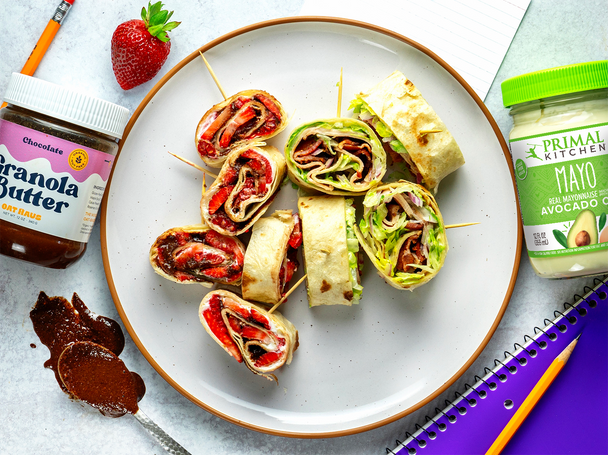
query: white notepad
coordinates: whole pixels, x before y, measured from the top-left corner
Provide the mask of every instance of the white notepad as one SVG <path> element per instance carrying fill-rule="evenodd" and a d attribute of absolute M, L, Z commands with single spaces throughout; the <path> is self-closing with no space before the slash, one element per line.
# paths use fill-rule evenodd
<path fill-rule="evenodd" d="M 343 17 L 370 23 L 392 30 L 421 44 L 437 54 L 458 72 L 471 86 L 483 100 L 486 96 L 488 91 L 531 0 L 305 0 L 300 14 L 307 15 Z"/>

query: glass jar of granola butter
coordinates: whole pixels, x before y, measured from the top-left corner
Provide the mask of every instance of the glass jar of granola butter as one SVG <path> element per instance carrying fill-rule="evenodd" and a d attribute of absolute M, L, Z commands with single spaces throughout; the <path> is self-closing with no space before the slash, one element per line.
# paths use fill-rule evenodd
<path fill-rule="evenodd" d="M 507 79 L 501 84 L 504 106 L 510 108 L 513 124 L 509 139 L 517 186 L 526 243 L 531 264 L 538 276 L 548 278 L 563 278 L 603 274 L 608 272 L 608 149 L 608 60 L 552 68 Z"/>
<path fill-rule="evenodd" d="M 75 262 L 84 254 L 106 186 L 118 148 L 118 142 L 129 118 L 129 111 L 123 107 L 23 74 L 13 73 L 4 97 L 9 106 L 0 110 L 0 254 L 52 268 L 65 268 Z"/>

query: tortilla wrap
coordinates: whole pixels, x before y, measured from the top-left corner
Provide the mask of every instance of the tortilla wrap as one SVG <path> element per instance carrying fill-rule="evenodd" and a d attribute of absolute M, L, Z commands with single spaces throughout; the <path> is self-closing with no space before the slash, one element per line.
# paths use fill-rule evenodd
<path fill-rule="evenodd" d="M 274 147 L 257 144 L 246 144 L 232 151 L 224 163 L 217 178 L 201 198 L 200 206 L 202 218 L 211 228 L 225 235 L 236 236 L 244 233 L 266 212 L 281 184 L 285 174 L 286 167 L 283 155 Z M 260 189 L 260 193 L 252 192 L 248 185 L 251 181 Z M 242 191 L 247 197 L 239 197 Z"/>
<path fill-rule="evenodd" d="M 359 93 L 356 97 L 366 103 L 371 113 L 377 116 L 392 132 L 405 148 L 409 156 L 422 176 L 422 184 L 428 188 L 436 191 L 440 181 L 446 176 L 457 169 L 465 163 L 463 155 L 458 145 L 446 126 L 413 83 L 400 72 L 395 70 L 391 75 L 369 90 Z"/>
<path fill-rule="evenodd" d="M 260 218 L 253 226 L 251 238 L 248 244 L 244 259 L 242 289 L 243 299 L 275 304 L 282 298 L 283 284 L 280 278 L 280 273 L 286 259 L 290 237 L 295 225 L 295 220 L 291 210 L 280 210 L 267 217 Z"/>
<path fill-rule="evenodd" d="M 422 186 L 404 180 L 380 186 L 368 192 L 363 202 L 364 213 L 359 225 L 355 227 L 355 233 L 361 245 L 382 278 L 389 284 L 398 289 L 412 290 L 434 278 L 443 266 L 448 249 L 448 244 L 443 219 L 436 202 L 431 193 Z"/>
<path fill-rule="evenodd" d="M 317 120 L 299 126 L 292 133 L 285 146 L 285 154 L 289 178 L 298 186 L 332 195 L 354 196 L 363 194 L 371 188 L 379 184 L 386 171 L 386 154 L 380 141 L 368 125 L 358 120 L 349 118 L 334 118 Z"/>
<path fill-rule="evenodd" d="M 346 235 L 346 203 L 343 197 L 323 195 L 300 197 L 298 201 L 299 214 L 302 220 L 303 247 L 302 254 L 304 259 L 307 276 L 307 283 L 309 307 L 324 305 L 352 305 L 353 297 L 353 288 L 351 284 Z"/>

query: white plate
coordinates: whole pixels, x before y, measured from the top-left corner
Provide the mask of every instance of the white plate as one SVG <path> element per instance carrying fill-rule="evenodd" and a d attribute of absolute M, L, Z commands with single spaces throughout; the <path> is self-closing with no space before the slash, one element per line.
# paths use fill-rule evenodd
<path fill-rule="evenodd" d="M 222 98 L 197 51 L 180 63 L 153 89 L 132 118 L 117 161 L 102 213 L 102 236 L 106 273 L 117 308 L 132 338 L 156 370 L 181 393 L 200 406 L 232 422 L 264 432 L 289 436 L 322 437 L 350 434 L 380 426 L 416 410 L 447 388 L 477 357 L 493 333 L 508 303 L 519 263 L 520 241 L 516 196 L 503 138 L 486 108 L 461 78 L 428 50 L 392 32 L 347 21 L 293 18 L 254 25 L 216 40 L 202 48 L 227 94 L 251 88 L 266 90 L 278 98 L 293 118 L 284 133 L 268 141 L 282 150 L 291 130 L 303 122 L 336 115 L 339 73 L 344 70 L 343 116 L 354 94 L 373 85 L 398 68 L 413 81 L 453 133 L 465 156 L 466 165 L 442 181 L 437 200 L 447 224 L 478 221 L 481 225 L 448 230 L 450 249 L 443 269 L 434 280 L 413 292 L 397 291 L 382 281 L 369 261 L 365 263 L 363 301 L 354 307 L 308 307 L 304 286 L 297 290 L 280 311 L 299 329 L 300 345 L 291 364 L 278 371 L 279 386 L 255 375 L 224 352 L 200 325 L 197 312 L 206 287 L 175 284 L 155 274 L 148 261 L 149 246 L 167 228 L 198 223 L 202 173 L 168 155 L 168 150 L 202 164 L 194 146 L 194 131 L 202 115 Z M 296 207 L 296 192 L 288 183 L 268 211 Z"/>

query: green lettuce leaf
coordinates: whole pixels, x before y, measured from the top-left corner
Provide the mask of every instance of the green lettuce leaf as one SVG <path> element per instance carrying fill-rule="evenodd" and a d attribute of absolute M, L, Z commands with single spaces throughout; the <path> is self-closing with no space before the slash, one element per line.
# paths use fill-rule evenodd
<path fill-rule="evenodd" d="M 359 274 L 358 261 L 359 243 L 355 234 L 354 228 L 356 221 L 356 211 L 352 199 L 346 199 L 346 227 L 347 245 L 350 276 L 350 280 L 353 291 L 353 298 L 352 303 L 357 304 L 362 296 L 363 286 L 359 282 L 358 278 Z"/>

